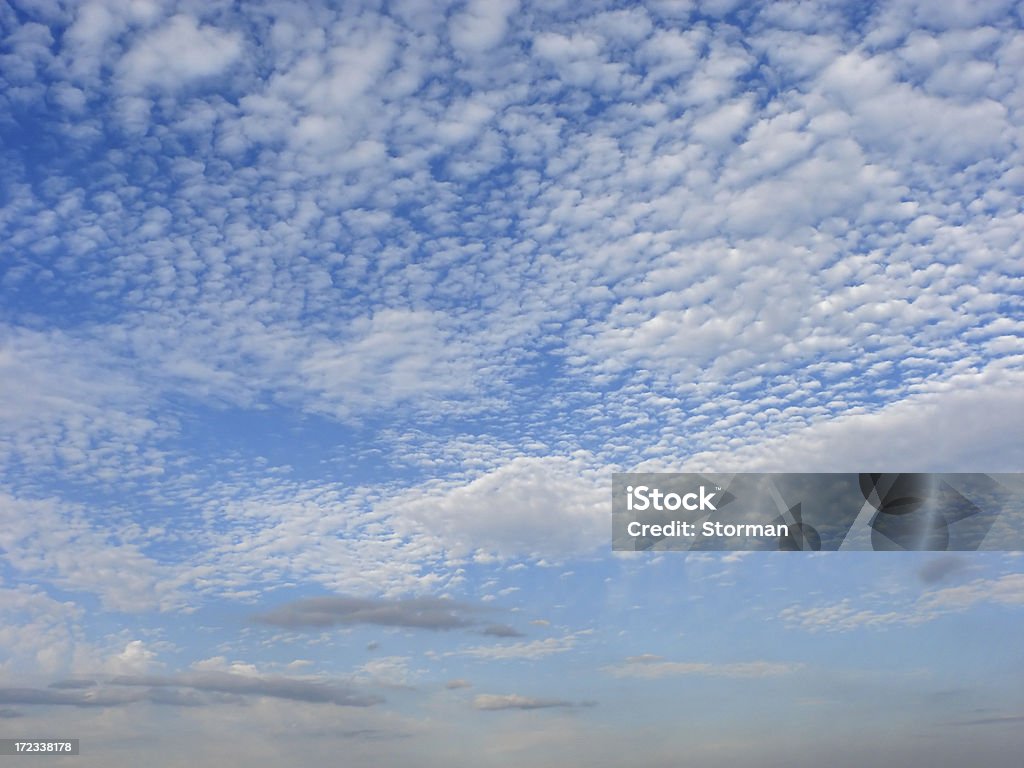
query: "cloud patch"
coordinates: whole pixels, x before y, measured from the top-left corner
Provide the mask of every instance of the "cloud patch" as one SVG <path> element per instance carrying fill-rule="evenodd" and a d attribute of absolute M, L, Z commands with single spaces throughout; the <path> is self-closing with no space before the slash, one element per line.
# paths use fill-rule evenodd
<path fill-rule="evenodd" d="M 156 29 L 142 35 L 122 58 L 118 68 L 118 83 L 127 93 L 139 93 L 151 88 L 167 91 L 175 91 L 197 81 L 220 75 L 241 56 L 243 49 L 242 37 L 239 33 L 201 24 L 192 16 L 178 13 Z"/>
<path fill-rule="evenodd" d="M 966 612 L 979 605 L 996 605 L 1012 610 L 1024 607 L 1024 573 L 1012 573 L 989 579 L 979 579 L 960 585 L 937 588 L 925 592 L 914 600 L 896 599 L 884 605 L 861 604 L 849 598 L 830 603 L 811 606 L 791 606 L 780 612 L 779 617 L 789 626 L 814 633 L 825 632 L 846 632 L 864 629 L 883 630 L 898 627 L 911 627 L 931 622 L 944 616 Z"/>
<path fill-rule="evenodd" d="M 523 633 L 510 626 L 502 624 L 492 624 L 484 628 L 481 632 L 481 634 L 500 638 L 523 637 Z"/>
<path fill-rule="evenodd" d="M 645 654 L 627 658 L 623 663 L 604 668 L 604 671 L 615 677 L 651 680 L 690 675 L 744 679 L 752 679 L 782 676 L 795 673 L 804 666 L 799 663 L 761 661 L 719 663 L 671 661 L 657 655 Z"/>
<path fill-rule="evenodd" d="M 339 682 L 260 675 L 198 670 L 166 676 L 146 675 L 121 675 L 108 678 L 100 685 L 47 688 L 11 687 L 0 688 L 0 704 L 95 708 L 110 707 L 142 702 L 188 706 L 200 705 L 215 700 L 210 696 L 232 696 L 239 700 L 264 697 L 283 700 L 350 707 L 368 707 L 380 703 L 382 699 Z"/>
<path fill-rule="evenodd" d="M 925 585 L 933 585 L 944 581 L 956 574 L 966 570 L 969 566 L 969 560 L 961 556 L 953 554 L 936 557 L 930 560 L 918 569 L 918 576 Z"/>
<path fill-rule="evenodd" d="M 528 697 L 515 694 L 480 694 L 475 696 L 473 702 L 474 708 L 484 711 L 552 709 L 563 708 L 573 708 L 585 706 L 593 706 L 593 703 L 579 703 L 561 699 Z"/>
<path fill-rule="evenodd" d="M 290 629 L 318 629 L 340 626 L 371 625 L 445 631 L 472 626 L 477 620 L 476 615 L 481 609 L 467 604 L 445 599 L 424 597 L 393 600 L 332 596 L 303 599 L 280 606 L 255 617 L 259 623 Z"/>

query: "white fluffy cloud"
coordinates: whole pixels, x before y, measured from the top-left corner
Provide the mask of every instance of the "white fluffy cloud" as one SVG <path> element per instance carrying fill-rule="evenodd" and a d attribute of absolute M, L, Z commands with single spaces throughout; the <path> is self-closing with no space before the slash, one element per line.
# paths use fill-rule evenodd
<path fill-rule="evenodd" d="M 707 470 L 713 467 L 741 467 L 746 471 L 809 472 L 837 472 L 868 468 L 898 467 L 906 471 L 949 472 L 1018 472 L 1024 464 L 1024 449 L 1016 438 L 1024 428 L 1024 381 L 1020 375 L 997 370 L 954 379 L 936 391 L 918 394 L 873 412 L 851 413 L 760 443 L 725 450 L 698 453 L 690 458 L 687 465 Z"/>
<path fill-rule="evenodd" d="M 388 511 L 399 531 L 419 530 L 423 536 L 436 537 L 441 547 L 456 556 L 470 555 L 478 550 L 504 557 L 543 557 L 559 559 L 590 552 L 607 539 L 610 476 L 594 467 L 593 457 L 582 453 L 571 457 L 517 458 L 467 483 L 440 487 L 430 490 L 416 489 L 384 503 L 377 508 Z"/>
<path fill-rule="evenodd" d="M 172 91 L 183 87 L 194 81 L 220 75 L 242 54 L 242 40 L 239 34 L 200 24 L 195 18 L 186 14 L 176 14 L 156 29 L 141 35 L 123 57 L 118 68 L 121 87 L 128 92 L 140 92 L 149 87 Z"/>
<path fill-rule="evenodd" d="M 507 30 L 509 17 L 519 9 L 519 0 L 470 0 L 464 9 L 452 18 L 450 25 L 450 34 L 452 42 L 457 50 L 469 52 L 481 52 L 494 47 L 502 42 Z"/>

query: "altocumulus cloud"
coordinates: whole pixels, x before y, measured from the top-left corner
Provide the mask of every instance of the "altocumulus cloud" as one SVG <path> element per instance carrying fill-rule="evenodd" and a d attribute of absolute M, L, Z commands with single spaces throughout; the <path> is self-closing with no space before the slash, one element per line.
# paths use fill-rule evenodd
<path fill-rule="evenodd" d="M 1024 323 L 1021 318 L 1024 73 L 1020 2 L 830 2 L 360 2 L 56 1 L 0 5 L 0 546 L 4 553 L 0 591 L 0 716 L 106 718 L 99 706 L 174 705 L 210 732 L 250 726 L 251 763 L 281 764 L 276 727 L 294 717 L 314 735 L 287 759 L 318 764 L 324 732 L 413 733 L 408 753 L 383 738 L 353 764 L 459 763 L 418 739 L 441 707 L 472 707 L 471 692 L 425 696 L 451 680 L 472 679 L 484 710 L 560 710 L 585 692 L 520 687 L 519 670 L 590 670 L 597 685 L 645 690 L 649 679 L 786 689 L 788 660 L 676 657 L 626 613 L 643 578 L 668 562 L 607 557 L 608 475 L 624 469 L 847 470 L 895 463 L 907 471 L 1018 471 L 1024 464 Z M 1003 636 L 1016 637 L 1022 601 L 1017 561 L 1005 567 L 926 565 L 905 591 L 881 595 L 823 580 L 821 595 L 777 591 L 751 632 L 789 627 L 810 665 L 830 653 L 825 631 L 928 632 L 982 608 Z M 442 734 L 472 759 L 476 737 L 497 763 L 595 764 L 648 748 L 620 730 L 580 739 L 567 723 L 524 740 L 503 717 L 477 716 L 496 730 Z M 727 565 L 729 580 L 755 572 L 751 595 L 794 566 L 749 558 Z M 989 726 L 975 763 L 1013 765 L 1021 750 Z M 544 616 L 539 637 L 515 638 L 516 620 L 477 609 L 492 597 L 522 621 Z M 747 621 L 734 589 L 705 602 L 707 613 Z M 688 592 L 722 584 L 690 557 Z M 361 687 L 385 686 L 404 702 L 389 712 Z M 904 763 L 940 765 L 961 753 L 937 747 Z M 706 764 L 742 765 L 747 754 L 708 749 Z M 329 597 L 267 604 L 281 587 Z M 262 611 L 260 631 L 219 619 Z M 214 653 L 239 661 L 221 670 L 196 665 Z M 388 656 L 366 658 L 367 641 L 377 633 Z M 992 720 L 1021 714 L 993 700 Z M 665 616 L 683 630 L 693 611 Z M 677 759 L 675 743 L 647 759 Z M 875 695 L 870 712 L 901 698 Z M 945 712 L 933 722 L 980 717 Z"/>
<path fill-rule="evenodd" d="M 95 531 L 82 543 L 108 550 L 101 509 L 115 509 L 138 574 L 160 578 L 128 596 L 110 569 L 61 563 L 59 582 L 101 596 L 111 609 L 190 606 L 285 578 L 347 593 L 413 592 L 426 575 L 444 588 L 467 558 L 536 559 L 592 553 L 604 542 L 604 482 L 619 468 L 810 465 L 879 462 L 918 452 L 944 468 L 973 460 L 989 471 L 1018 468 L 1022 354 L 1019 291 L 1021 161 L 1019 24 L 1012 3 L 950 4 L 928 14 L 912 3 L 876 3 L 859 22 L 835 5 L 748 4 L 730 14 L 713 5 L 553 6 L 506 0 L 441 9 L 368 3 L 358 11 L 316 3 L 194 6 L 119 2 L 37 6 L 5 32 L 2 239 L 13 250 L 0 286 L 9 313 L 0 318 L 0 369 L 6 374 L 0 458 L 14 497 L 53 496 L 59 519 L 84 514 Z M 258 450 L 236 425 L 265 421 L 282 435 L 301 422 L 307 461 L 346 464 L 346 481 L 314 473 L 297 482 L 292 450 Z M 943 416 L 961 409 L 970 414 L 964 431 Z M 56 470 L 62 484 L 43 489 L 38 479 Z"/>

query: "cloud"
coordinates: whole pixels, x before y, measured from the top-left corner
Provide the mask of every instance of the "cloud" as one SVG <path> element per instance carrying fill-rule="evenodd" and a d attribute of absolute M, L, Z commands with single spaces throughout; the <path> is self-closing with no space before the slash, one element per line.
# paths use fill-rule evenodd
<path fill-rule="evenodd" d="M 453 679 L 446 682 L 445 687 L 446 689 L 453 690 L 462 689 L 472 687 L 472 683 L 464 679 Z"/>
<path fill-rule="evenodd" d="M 977 726 L 1000 725 L 1013 725 L 1017 723 L 1024 722 L 1024 715 L 1009 715 L 1005 716 L 998 716 L 968 720 L 952 721 L 947 725 L 960 726 Z"/>
<path fill-rule="evenodd" d="M 464 10 L 452 17 L 449 32 L 453 44 L 460 52 L 477 53 L 493 48 L 501 42 L 505 36 L 510 18 L 519 8 L 519 0 L 469 0 Z"/>
<path fill-rule="evenodd" d="M 0 272 L 0 540 L 7 569 L 0 590 L 0 672 L 36 696 L 63 698 L 66 717 L 89 719 L 95 697 L 193 705 L 248 698 L 235 678 L 190 678 L 147 667 L 171 636 L 198 674 L 270 680 L 237 659 L 261 641 L 301 645 L 280 659 L 313 658 L 345 639 L 328 628 L 397 627 L 390 659 L 366 666 L 361 639 L 346 670 L 385 685 L 416 677 L 411 644 L 453 664 L 538 660 L 555 665 L 587 650 L 580 635 L 517 639 L 467 603 L 416 602 L 421 595 L 495 595 L 515 583 L 523 610 L 549 582 L 527 564 L 557 564 L 631 602 L 603 569 L 640 563 L 606 557 L 609 473 L 625 469 L 846 470 L 890 464 L 905 470 L 1018 470 L 1023 466 L 1020 293 L 1024 49 L 1013 3 L 877 2 L 861 14 L 829 2 L 727 3 L 652 2 L 627 8 L 575 3 L 491 2 L 273 5 L 90 0 L 76 4 L 36 3 L 28 14 L 5 15 L 0 67 L 0 238 L 10 255 Z M 1020 608 L 1014 579 L 925 564 L 922 595 L 848 597 L 827 592 L 782 612 L 783 625 L 813 631 L 907 627 L 984 606 L 1007 615 Z M 619 664 L 632 675 L 756 675 L 769 669 L 656 658 Z M 246 711 L 254 724 L 302 721 L 295 699 L 271 697 Z M 574 734 L 507 734 L 510 762 L 562 759 L 528 746 Z M 209 617 L 261 610 L 274 632 L 247 628 L 237 637 Z M 251 608 L 294 584 L 344 597 Z M 113 685 L 97 673 L 114 673 L 181 684 Z M 88 675 L 98 682 L 88 688 L 28 686 Z M 410 718 L 383 732 L 423 732 Z M 531 613 L 563 621 L 556 604 Z"/>
<path fill-rule="evenodd" d="M 377 685 L 395 688 L 411 688 L 419 674 L 409 667 L 410 658 L 405 656 L 387 656 L 374 659 L 363 664 L 356 672 L 355 679 Z"/>
<path fill-rule="evenodd" d="M 162 704 L 195 705 L 210 701 L 195 695 L 222 694 L 243 697 L 262 697 L 340 706 L 367 707 L 380 703 L 382 699 L 361 692 L 344 684 L 328 681 L 214 671 L 191 671 L 169 676 L 143 675 L 117 675 L 109 678 L 100 686 L 37 689 L 21 687 L 0 688 L 0 703 L 24 705 L 88 707 L 109 707 L 145 701 Z"/>
<path fill-rule="evenodd" d="M 149 672 L 156 664 L 157 653 L 145 647 L 144 643 L 139 640 L 133 640 L 127 644 L 122 652 L 112 657 L 107 663 L 106 670 L 113 674 L 135 674 Z"/>
<path fill-rule="evenodd" d="M 0 687 L 0 703 L 22 705 L 88 707 L 108 707 L 129 704 L 145 700 L 147 696 L 142 692 L 113 689 L 63 690 L 37 689 L 22 687 Z"/>
<path fill-rule="evenodd" d="M 451 600 L 424 597 L 395 600 L 367 599 L 337 596 L 304 599 L 280 606 L 256 617 L 259 622 L 274 626 L 295 629 L 358 625 L 371 625 L 436 630 L 449 630 L 471 626 L 476 620 L 475 614 L 481 609 Z"/>
<path fill-rule="evenodd" d="M 340 706 L 369 706 L 381 702 L 380 698 L 364 694 L 338 683 L 269 676 L 243 675 L 212 671 L 183 673 L 172 677 L 146 676 L 119 676 L 111 679 L 111 684 L 118 686 L 134 686 L 150 688 L 181 688 L 204 692 L 235 694 L 247 696 L 262 696 L 315 703 L 328 703 Z"/>
<path fill-rule="evenodd" d="M 869 413 L 852 413 L 791 430 L 786 436 L 749 444 L 732 451 L 703 451 L 690 458 L 690 466 L 716 466 L 724 462 L 753 471 L 788 471 L 797 465 L 809 471 L 848 471 L 856 467 L 889 465 L 920 471 L 1015 471 L 1024 464 L 1024 452 L 1011 436 L 1024 422 L 1024 398 L 1021 394 L 1021 374 L 995 372 L 964 376 L 961 387 L 956 380 Z"/>
<path fill-rule="evenodd" d="M 44 331 L 0 324 L 0 372 L 7 382 L 0 416 L 5 428 L 0 440 L 0 460 L 19 470 L 10 479 L 46 466 L 94 483 L 126 482 L 151 478 L 162 473 L 163 454 L 155 444 L 170 426 L 169 420 L 148 414 L 140 386 L 123 356 L 103 345 L 78 338 L 59 330 Z M 68 391 L 73 383 L 74 396 Z"/>
<path fill-rule="evenodd" d="M 0 671 L 8 681 L 45 676 L 70 675 L 78 673 L 80 666 L 91 666 L 98 661 L 100 655 L 95 646 L 84 638 L 83 622 L 86 616 L 85 607 L 73 601 L 57 599 L 40 586 L 22 583 L 9 587 L 0 587 Z"/>
<path fill-rule="evenodd" d="M 606 540 L 607 490 L 602 481 L 605 474 L 596 468 L 592 456 L 581 452 L 571 457 L 518 457 L 466 483 L 440 484 L 425 495 L 421 489 L 398 496 L 380 505 L 379 509 L 393 515 L 399 530 L 419 529 L 425 534 L 437 536 L 454 555 L 481 549 L 505 558 L 524 556 L 559 558 L 590 551 Z"/>
<path fill-rule="evenodd" d="M 524 637 L 523 633 L 510 626 L 501 624 L 494 624 L 486 626 L 482 631 L 481 634 L 497 637 L 505 638 L 514 637 Z"/>
<path fill-rule="evenodd" d="M 483 660 L 536 660 L 550 656 L 570 652 L 576 647 L 579 632 L 559 638 L 547 638 L 502 645 L 496 645 L 474 646 L 455 651 L 445 653 L 446 656 L 463 656 Z"/>
<path fill-rule="evenodd" d="M 662 679 L 685 675 L 697 675 L 743 679 L 773 677 L 792 674 L 800 670 L 804 665 L 800 663 L 758 661 L 722 663 L 690 662 L 670 661 L 651 654 L 645 654 L 640 656 L 628 657 L 623 663 L 603 668 L 607 673 L 619 678 Z"/>
<path fill-rule="evenodd" d="M 394 406 L 402 403 L 471 394 L 478 367 L 473 346 L 443 328 L 444 322 L 436 313 L 381 310 L 371 317 L 353 324 L 351 339 L 341 344 L 324 340 L 315 342 L 305 359 L 300 361 L 298 370 L 303 388 L 320 394 L 325 409 L 344 416 L 353 410 Z"/>
<path fill-rule="evenodd" d="M 118 535 L 104 527 L 102 522 L 94 522 L 93 511 L 87 507 L 65 504 L 59 499 L 22 499 L 0 490 L 0 518 L 3 522 L 0 545 L 7 553 L 7 562 L 24 573 L 48 580 L 63 589 L 96 595 L 107 609 L 136 612 L 154 608 L 167 610 L 182 605 L 172 572 L 142 551 L 149 543 L 144 531 L 126 524 Z"/>
<path fill-rule="evenodd" d="M 791 606 L 780 612 L 779 616 L 788 626 L 811 632 L 845 632 L 863 629 L 885 629 L 893 627 L 922 625 L 947 615 L 962 613 L 981 605 L 1001 606 L 1011 610 L 1024 606 L 1024 574 L 1012 573 L 989 579 L 977 579 L 966 584 L 929 590 L 913 600 L 895 600 L 880 608 L 857 604 L 848 597 L 836 602 L 814 606 Z"/>
<path fill-rule="evenodd" d="M 1005 279 L 979 280 L 1015 243 L 1014 47 L 1008 30 L 980 28 L 968 36 L 885 6 L 865 19 L 867 39 L 840 34 L 851 21 L 830 9 L 760 8 L 748 18 L 678 27 L 664 7 L 576 14 L 570 24 L 553 10 L 473 1 L 442 15 L 397 5 L 393 13 L 346 14 L 315 6 L 283 12 L 272 24 L 243 6 L 201 18 L 141 4 L 84 4 L 53 44 L 63 57 L 106 48 L 121 56 L 116 81 L 130 96 L 113 105 L 102 81 L 54 82 L 63 102 L 94 106 L 88 128 L 102 135 L 105 108 L 154 115 L 177 149 L 166 160 L 173 186 L 166 194 L 146 181 L 155 149 L 100 147 L 95 174 L 83 172 L 59 195 L 21 185 L 11 203 L 10 242 L 33 253 L 66 253 L 20 263 L 4 278 L 11 293 L 73 276 L 85 296 L 132 297 L 103 323 L 68 324 L 66 351 L 82 345 L 97 361 L 127 363 L 128 405 L 137 428 L 161 411 L 162 396 L 244 409 L 274 406 L 333 419 L 431 420 L 440 412 L 505 413 L 484 439 L 505 438 L 524 460 L 572 456 L 581 446 L 627 463 L 737 450 L 894 406 L 960 374 L 949 354 L 994 380 L 1011 376 L 1013 332 L 988 336 L 1000 300 L 1013 300 Z M 106 380 L 91 365 L 65 365 L 40 385 L 72 381 L 84 388 Z M 123 445 L 188 453 L 164 431 L 152 429 Z M 518 408 L 535 427 L 533 450 L 508 439 Z M 42 30 L 26 29 L 20 63 L 43 55 Z M 444 24 L 457 50 L 492 62 L 471 72 L 445 46 Z M 59 414 L 59 400 L 18 410 L 18 414 Z M 973 166 L 986 177 L 974 187 L 956 174 Z M 60 442 L 53 428 L 36 440 L 47 451 Z M 142 98 L 152 90 L 190 100 Z M 102 263 L 88 257 L 101 247 L 113 257 Z M 189 88 L 216 78 L 218 90 Z M 117 173 L 136 184 L 107 184 Z"/>
<path fill-rule="evenodd" d="M 242 40 L 239 33 L 222 30 L 206 25 L 200 25 L 196 19 L 186 14 L 176 14 L 158 28 L 146 33 L 139 38 L 121 60 L 118 69 L 119 84 L 127 92 L 140 92 L 150 87 L 171 91 L 181 88 L 194 81 L 219 75 L 243 54 Z"/>
<path fill-rule="evenodd" d="M 512 694 L 503 695 L 491 694 L 480 694 L 474 697 L 474 707 L 479 710 L 488 711 L 495 711 L 512 709 L 525 710 L 530 710 L 556 708 L 569 708 L 592 705 L 585 703 L 577 703 L 560 699 L 533 698 Z"/>
<path fill-rule="evenodd" d="M 918 571 L 919 578 L 926 584 L 931 585 L 944 581 L 951 576 L 964 570 L 968 567 L 969 561 L 962 556 L 954 555 L 946 555 L 934 558 L 923 565 Z"/>
<path fill-rule="evenodd" d="M 69 679 L 53 683 L 48 687 L 56 689 L 82 689 L 95 687 L 98 683 L 94 680 L 88 679 Z"/>
<path fill-rule="evenodd" d="M 978 579 L 963 585 L 946 587 L 925 593 L 920 599 L 919 604 L 923 611 L 964 611 L 976 605 L 986 603 L 1011 607 L 1024 606 L 1024 573 L 1011 573 L 992 579 Z"/>

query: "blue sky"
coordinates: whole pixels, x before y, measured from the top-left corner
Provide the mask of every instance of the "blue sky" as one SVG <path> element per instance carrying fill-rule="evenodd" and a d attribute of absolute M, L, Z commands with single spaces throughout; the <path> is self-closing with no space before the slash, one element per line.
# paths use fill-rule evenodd
<path fill-rule="evenodd" d="M 349 765 L 791 766 L 889 764 L 1019 766 L 1024 716 L 1024 565 L 1018 553 L 611 554 L 611 473 L 619 471 L 1024 471 L 1024 213 L 1024 17 L 1019 3 L 653 1 L 647 4 L 491 1 L 342 3 L 12 0 L 0 6 L 0 712 L 4 734 L 81 738 L 81 766 L 319 763 L 342 753 Z"/>

